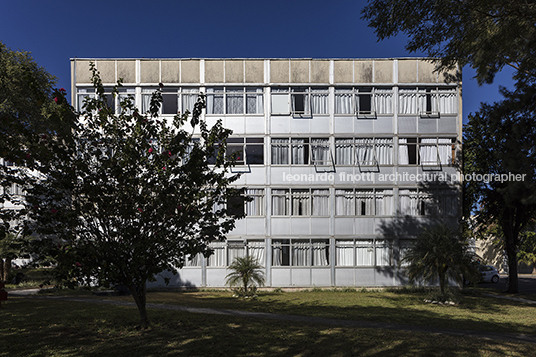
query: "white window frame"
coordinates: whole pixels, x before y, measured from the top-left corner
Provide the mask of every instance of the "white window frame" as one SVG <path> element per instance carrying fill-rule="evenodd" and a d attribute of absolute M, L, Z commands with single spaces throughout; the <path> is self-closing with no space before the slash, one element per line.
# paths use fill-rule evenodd
<path fill-rule="evenodd" d="M 207 115 L 264 115 L 264 92 L 262 87 L 256 86 L 214 86 L 206 88 L 207 105 L 206 112 Z M 241 102 L 242 109 L 232 113 L 234 107 L 229 104 L 234 98 Z M 215 107 L 214 107 L 216 96 L 221 102 L 222 108 L 221 112 L 215 112 Z M 253 113 L 249 105 L 253 100 L 255 103 L 255 112 Z"/>

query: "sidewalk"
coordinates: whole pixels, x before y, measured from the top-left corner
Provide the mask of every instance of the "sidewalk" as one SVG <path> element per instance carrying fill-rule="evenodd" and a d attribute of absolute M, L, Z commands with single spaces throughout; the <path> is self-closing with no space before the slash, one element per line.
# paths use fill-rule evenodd
<path fill-rule="evenodd" d="M 220 309 L 191 307 L 178 305 L 158 304 L 147 303 L 147 309 L 153 309 L 179 311 L 183 311 L 191 313 L 213 314 L 244 317 L 296 322 L 300 323 L 333 325 L 346 327 L 373 328 L 424 333 L 444 334 L 453 336 L 483 338 L 493 340 L 497 340 L 532 343 L 536 344 L 536 336 L 531 335 L 470 330 L 455 329 L 381 322 L 347 320 L 283 314 Z M 41 298 L 46 299 L 112 305 L 132 307 L 137 307 L 134 302 L 108 300 L 106 299 L 92 299 L 76 297 L 62 296 L 40 296 L 34 295 L 39 289 L 11 291 L 9 295 L 33 298 Z M 528 300 L 520 299 L 524 302 L 528 302 Z M 488 296 L 497 297 L 493 295 Z"/>

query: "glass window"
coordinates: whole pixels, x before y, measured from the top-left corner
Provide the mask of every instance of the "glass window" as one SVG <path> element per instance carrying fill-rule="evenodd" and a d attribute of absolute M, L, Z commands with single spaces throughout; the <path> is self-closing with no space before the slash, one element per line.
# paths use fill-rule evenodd
<path fill-rule="evenodd" d="M 262 88 L 252 87 L 216 87 L 212 88 L 207 88 L 207 114 L 263 114 L 263 92 Z"/>
<path fill-rule="evenodd" d="M 272 240 L 272 266 L 279 266 L 320 267 L 325 266 L 329 266 L 330 262 L 329 251 L 329 240 L 325 239 L 284 239 L 280 240 Z"/>
<path fill-rule="evenodd" d="M 336 266 L 360 266 L 364 267 L 381 266 L 393 266 L 393 255 L 392 242 L 387 240 L 359 239 L 337 239 L 335 248 L 336 254 Z"/>

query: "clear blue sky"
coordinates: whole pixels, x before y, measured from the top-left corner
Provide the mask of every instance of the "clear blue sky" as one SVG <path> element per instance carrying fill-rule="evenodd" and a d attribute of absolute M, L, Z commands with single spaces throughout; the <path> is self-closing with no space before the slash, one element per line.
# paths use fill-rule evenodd
<path fill-rule="evenodd" d="M 57 86 L 70 90 L 70 58 L 233 58 L 370 58 L 423 56 L 404 50 L 405 38 L 399 37 L 378 43 L 373 32 L 361 18 L 360 11 L 366 4 L 366 0 L 273 0 L 267 1 L 247 0 L 94 0 L 88 1 L 66 0 L 0 0 L 0 40 L 12 49 L 29 51 L 37 62 L 58 79 Z M 463 87 L 464 123 L 468 114 L 477 110 L 481 101 L 495 101 L 500 99 L 498 92 L 499 85 L 511 86 L 510 73 L 501 74 L 493 85 L 477 86 L 472 70 L 465 68 Z"/>

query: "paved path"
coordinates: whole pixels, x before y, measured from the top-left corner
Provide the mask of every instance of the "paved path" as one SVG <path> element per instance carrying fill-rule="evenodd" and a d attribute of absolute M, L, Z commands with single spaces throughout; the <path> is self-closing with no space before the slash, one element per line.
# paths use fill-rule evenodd
<path fill-rule="evenodd" d="M 268 319 L 273 320 L 297 322 L 311 324 L 322 324 L 348 327 L 389 329 L 390 330 L 441 334 L 464 337 L 472 337 L 495 340 L 500 340 L 518 342 L 536 343 L 536 336 L 523 334 L 504 333 L 446 328 L 412 325 L 393 323 L 349 320 L 293 315 L 220 309 L 191 307 L 178 305 L 158 304 L 147 303 L 147 309 L 153 309 L 183 311 L 193 313 L 200 313 Z M 134 302 L 100 299 L 94 299 L 77 297 L 61 296 L 39 296 L 33 295 L 37 290 L 29 290 L 11 291 L 10 295 L 56 300 L 113 305 L 133 307 L 137 307 Z"/>

